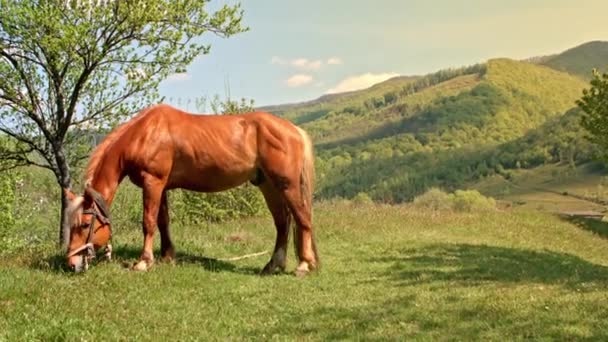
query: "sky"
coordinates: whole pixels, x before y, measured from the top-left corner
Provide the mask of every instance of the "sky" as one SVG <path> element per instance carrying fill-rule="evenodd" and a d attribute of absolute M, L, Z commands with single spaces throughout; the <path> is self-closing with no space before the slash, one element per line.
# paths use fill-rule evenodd
<path fill-rule="evenodd" d="M 179 98 L 184 109 L 195 111 L 192 105 L 185 105 L 187 99 L 214 96 L 253 99 L 256 106 L 299 102 L 314 99 L 324 94 L 365 88 L 388 78 L 400 75 L 421 75 L 451 67 L 458 67 L 483 62 L 490 58 L 503 57 L 518 59 L 557 53 L 592 40 L 608 40 L 608 0 L 317 0 L 298 1 L 266 0 L 243 0 L 244 23 L 251 30 L 225 39 L 208 34 L 200 37 L 200 41 L 211 44 L 211 53 L 198 57 L 184 74 L 173 74 L 161 84 L 161 95 L 166 96 L 166 102 L 177 104 Z M 210 1 L 213 7 L 225 4 L 234 4 L 238 1 Z"/>

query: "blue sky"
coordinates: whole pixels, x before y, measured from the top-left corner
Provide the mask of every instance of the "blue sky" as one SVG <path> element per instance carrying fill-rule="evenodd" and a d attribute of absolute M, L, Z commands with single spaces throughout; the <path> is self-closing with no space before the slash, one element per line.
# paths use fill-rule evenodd
<path fill-rule="evenodd" d="M 508 57 L 518 59 L 556 53 L 591 40 L 608 40 L 608 24 L 605 17 L 608 13 L 608 1 L 604 0 L 382 0 L 375 1 L 337 0 L 282 1 L 278 0 L 245 0 L 240 2 L 245 12 L 244 21 L 251 31 L 225 39 L 205 35 L 200 39 L 212 45 L 211 53 L 196 59 L 185 74 L 173 75 L 161 85 L 161 92 L 175 105 L 178 97 L 183 99 L 219 95 L 224 97 L 229 89 L 231 97 L 253 99 L 258 106 L 310 100 L 329 92 L 335 92 L 365 87 L 391 76 L 424 74 L 444 68 L 474 64 L 495 57 Z M 213 6 L 236 3 L 226 0 L 212 2 Z M 185 109 L 194 111 L 193 105 L 181 105 Z"/>

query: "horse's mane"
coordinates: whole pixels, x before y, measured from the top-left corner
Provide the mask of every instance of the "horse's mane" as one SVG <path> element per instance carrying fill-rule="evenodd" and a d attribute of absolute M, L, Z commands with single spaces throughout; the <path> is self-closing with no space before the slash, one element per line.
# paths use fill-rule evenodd
<path fill-rule="evenodd" d="M 86 169 L 85 176 L 85 186 L 91 185 L 96 172 L 101 163 L 103 158 L 105 155 L 107 150 L 112 147 L 117 140 L 132 126 L 142 117 L 151 110 L 155 106 L 151 106 L 141 111 L 128 121 L 120 125 L 109 133 L 99 145 L 93 151 Z"/>

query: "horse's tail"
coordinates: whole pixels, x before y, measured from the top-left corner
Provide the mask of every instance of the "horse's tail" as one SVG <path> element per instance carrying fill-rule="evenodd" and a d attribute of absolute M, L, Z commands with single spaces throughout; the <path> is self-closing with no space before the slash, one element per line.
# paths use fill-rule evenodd
<path fill-rule="evenodd" d="M 303 129 L 296 127 L 302 137 L 303 143 L 303 161 L 300 179 L 300 185 L 302 200 L 307 210 L 310 214 L 312 243 L 312 247 L 315 254 L 317 264 L 316 267 L 320 266 L 319 258 L 314 237 L 314 230 L 312 229 L 313 213 L 313 205 L 312 201 L 313 197 L 315 176 L 314 155 L 312 142 L 308 134 Z M 295 233 L 294 236 L 294 242 L 296 242 L 296 248 L 300 245 L 297 240 L 299 234 Z"/>
<path fill-rule="evenodd" d="M 300 185 L 302 194 L 302 199 L 305 204 L 311 213 L 311 221 L 312 219 L 312 200 L 314 189 L 315 174 L 314 161 L 314 155 L 312 143 L 310 138 L 305 131 L 298 127 L 298 130 L 302 137 L 304 146 L 303 157 L 303 163 L 301 173 Z"/>

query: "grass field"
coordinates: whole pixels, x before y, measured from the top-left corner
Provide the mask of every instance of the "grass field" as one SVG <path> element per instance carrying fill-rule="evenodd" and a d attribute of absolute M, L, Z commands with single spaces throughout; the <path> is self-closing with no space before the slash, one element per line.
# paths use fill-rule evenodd
<path fill-rule="evenodd" d="M 134 261 L 139 252 L 141 238 L 138 227 L 116 227 L 115 261 L 96 264 L 85 274 L 76 275 L 62 272 L 63 258 L 54 256 L 52 248 L 44 246 L 1 257 L 0 262 L 0 340 L 253 340 L 400 339 L 433 340 L 608 340 L 608 230 L 604 223 L 587 221 L 566 221 L 550 214 L 521 211 L 502 211 L 476 214 L 432 213 L 405 206 L 356 205 L 344 203 L 321 203 L 316 208 L 315 219 L 323 267 L 319 273 L 302 279 L 289 274 L 261 278 L 257 274 L 269 255 L 229 262 L 218 259 L 269 250 L 274 240 L 274 230 L 268 217 L 197 227 L 172 227 L 179 258 L 175 265 L 158 263 L 147 273 L 129 272 L 122 263 Z M 289 270 L 296 266 L 291 252 Z"/>

